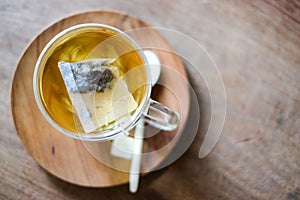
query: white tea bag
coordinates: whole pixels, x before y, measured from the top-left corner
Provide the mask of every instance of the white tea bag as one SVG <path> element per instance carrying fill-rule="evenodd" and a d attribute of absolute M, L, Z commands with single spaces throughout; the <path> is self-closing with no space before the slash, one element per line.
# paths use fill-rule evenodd
<path fill-rule="evenodd" d="M 75 110 L 81 124 L 85 132 L 88 133 L 95 131 L 103 126 L 115 121 L 135 110 L 137 105 L 132 95 L 129 91 L 126 83 L 119 75 L 118 68 L 110 65 L 116 59 L 94 59 L 71 63 L 67 62 L 59 62 L 58 65 L 66 87 Z"/>

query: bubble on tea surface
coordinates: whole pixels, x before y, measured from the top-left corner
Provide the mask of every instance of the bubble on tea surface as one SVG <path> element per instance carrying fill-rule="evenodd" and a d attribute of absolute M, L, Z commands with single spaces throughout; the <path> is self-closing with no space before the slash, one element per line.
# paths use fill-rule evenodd
<path fill-rule="evenodd" d="M 90 133 L 100 129 L 121 118 L 127 115 L 136 109 L 137 105 L 132 95 L 128 90 L 126 82 L 119 76 L 119 72 L 117 67 L 110 65 L 116 60 L 112 58 L 105 59 L 92 59 L 79 62 L 59 62 L 58 65 L 63 79 L 72 103 L 77 116 L 85 133 Z"/>

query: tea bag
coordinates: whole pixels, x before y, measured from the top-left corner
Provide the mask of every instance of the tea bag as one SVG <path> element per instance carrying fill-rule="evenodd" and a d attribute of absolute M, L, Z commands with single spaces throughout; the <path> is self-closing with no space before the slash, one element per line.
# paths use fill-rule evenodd
<path fill-rule="evenodd" d="M 122 117 L 130 113 L 136 109 L 137 105 L 132 95 L 128 90 L 126 82 L 121 78 L 117 67 L 111 65 L 116 59 L 111 58 L 103 59 L 93 59 L 80 62 L 59 62 L 58 65 L 72 103 L 81 124 L 85 132 L 86 133 L 90 133 L 112 122 L 116 121 Z"/>

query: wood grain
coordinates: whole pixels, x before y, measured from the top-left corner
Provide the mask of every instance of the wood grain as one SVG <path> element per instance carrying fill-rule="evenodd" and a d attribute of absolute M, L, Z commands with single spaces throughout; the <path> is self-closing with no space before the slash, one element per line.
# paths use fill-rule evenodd
<path fill-rule="evenodd" d="M 69 138 L 53 128 L 42 115 L 34 99 L 33 88 L 33 73 L 36 62 L 40 53 L 46 44 L 58 33 L 76 24 L 87 23 L 101 23 L 108 24 L 123 30 L 130 30 L 136 28 L 144 28 L 149 27 L 145 23 L 135 18 L 115 12 L 107 11 L 99 11 L 97 12 L 89 12 L 76 15 L 61 20 L 48 28 L 34 40 L 25 52 L 18 65 L 15 72 L 12 85 L 11 98 L 11 105 L 13 117 L 18 134 L 25 148 L 34 159 L 45 169 L 52 174 L 66 181 L 80 186 L 97 187 L 104 187 L 113 186 L 128 182 L 128 173 L 130 170 L 130 161 L 118 158 L 113 156 L 109 153 L 111 148 L 111 141 L 91 142 L 84 142 Z M 181 121 L 177 130 L 170 132 L 163 132 L 159 133 L 145 141 L 144 149 L 151 152 L 158 150 L 170 143 L 169 148 L 162 153 L 153 153 L 149 156 L 143 156 L 142 172 L 149 172 L 160 164 L 176 144 L 176 142 L 181 135 L 187 117 L 189 106 L 189 95 L 186 87 L 183 83 L 178 86 L 179 80 L 172 84 L 172 79 L 175 75 L 163 68 L 160 84 L 164 86 L 156 91 L 158 101 L 161 100 L 166 105 L 180 113 L 181 117 Z M 154 30 L 149 29 L 146 35 L 130 33 L 136 42 L 142 47 L 153 41 L 162 47 L 163 50 L 156 51 L 161 63 L 183 76 L 183 80 L 186 80 L 186 73 L 181 61 L 177 58 L 175 54 L 167 53 L 172 49 L 161 35 Z"/>
<path fill-rule="evenodd" d="M 0 146 L 0 199 L 203 199 L 282 199 L 293 200 L 300 199 L 300 137 L 300 92 L 299 88 L 300 74 L 300 47 L 299 0 L 292 1 L 280 0 L 247 0 L 243 1 L 229 0 L 198 0 L 182 1 L 178 0 L 126 1 L 90 0 L 86 1 L 74 0 L 72 4 L 56 0 L 41 2 L 36 0 L 20 1 L 0 1 L 1 26 L 0 35 L 0 70 L 1 87 L 0 100 Z M 129 194 L 127 185 L 101 189 L 93 189 L 78 187 L 55 178 L 39 167 L 24 149 L 14 128 L 9 109 L 9 86 L 12 80 L 12 74 L 22 53 L 35 36 L 51 24 L 71 14 L 103 8 L 117 10 L 136 16 L 155 26 L 170 28 L 185 33 L 202 45 L 210 54 L 220 70 L 225 85 L 227 96 L 227 116 L 221 138 L 209 156 L 201 160 L 197 157 L 210 117 L 210 101 L 208 91 L 203 79 L 195 74 L 193 68 L 187 67 L 190 82 L 197 93 L 201 115 L 198 134 L 188 151 L 178 160 L 168 167 L 145 176 L 141 180 L 139 191 L 136 195 Z M 175 49 L 183 48 L 181 42 L 168 39 Z M 192 57 L 199 56 L 191 49 L 182 49 Z M 201 58 L 197 65 L 203 65 Z"/>

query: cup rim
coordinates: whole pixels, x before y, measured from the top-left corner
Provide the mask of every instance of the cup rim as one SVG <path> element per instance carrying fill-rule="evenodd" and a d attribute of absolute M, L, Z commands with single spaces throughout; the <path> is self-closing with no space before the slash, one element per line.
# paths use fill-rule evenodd
<path fill-rule="evenodd" d="M 39 55 L 39 56 L 35 65 L 33 79 L 33 91 L 36 103 L 44 118 L 55 128 L 60 132 L 72 138 L 85 141 L 92 141 L 107 140 L 111 139 L 128 130 L 134 127 L 142 115 L 147 110 L 151 92 L 151 77 L 149 65 L 147 60 L 142 50 L 135 40 L 129 36 L 126 32 L 119 29 L 115 27 L 109 25 L 98 23 L 85 23 L 72 26 L 63 30 L 57 34 L 48 42 Z M 62 37 L 67 34 L 81 28 L 89 28 L 91 27 L 95 27 L 108 29 L 124 36 L 138 51 L 141 56 L 146 67 L 146 74 L 148 78 L 146 86 L 146 93 L 142 101 L 138 107 L 131 116 L 129 120 L 125 123 L 124 127 L 120 127 L 111 130 L 107 132 L 103 132 L 87 134 L 77 134 L 70 131 L 66 130 L 56 123 L 47 112 L 41 101 L 40 97 L 40 93 L 38 89 L 38 74 L 40 67 L 41 62 L 47 52 L 54 43 Z"/>

